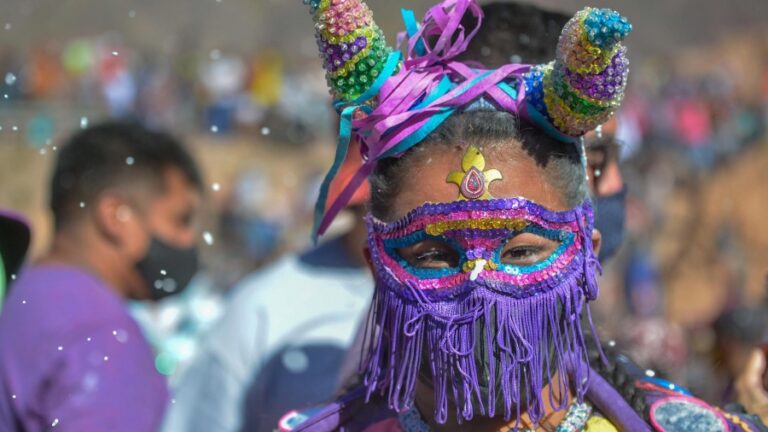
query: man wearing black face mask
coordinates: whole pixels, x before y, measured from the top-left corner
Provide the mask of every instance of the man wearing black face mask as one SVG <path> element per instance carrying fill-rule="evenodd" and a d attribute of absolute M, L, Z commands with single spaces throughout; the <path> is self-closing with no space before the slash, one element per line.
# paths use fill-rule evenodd
<path fill-rule="evenodd" d="M 151 131 L 132 123 L 110 122 L 75 133 L 59 152 L 51 182 L 50 203 L 55 225 L 54 239 L 50 251 L 35 265 L 23 272 L 9 294 L 0 321 L 0 430 L 38 431 L 51 429 L 70 431 L 157 431 L 168 399 L 165 380 L 155 371 L 151 349 L 124 305 L 124 299 L 155 300 L 182 290 L 197 270 L 196 234 L 192 221 L 201 198 L 202 183 L 195 164 L 181 144 L 167 134 Z"/>

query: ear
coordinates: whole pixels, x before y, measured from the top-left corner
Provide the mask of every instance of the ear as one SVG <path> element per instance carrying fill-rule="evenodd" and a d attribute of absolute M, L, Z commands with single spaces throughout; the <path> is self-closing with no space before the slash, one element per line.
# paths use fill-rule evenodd
<path fill-rule="evenodd" d="M 598 256 L 599 254 L 602 242 L 602 236 L 599 230 L 593 228 L 592 233 L 592 243 L 593 249 L 595 256 Z"/>
<path fill-rule="evenodd" d="M 91 215 L 98 231 L 111 242 L 120 243 L 126 235 L 127 231 L 127 226 L 134 218 L 131 208 L 126 204 L 124 200 L 114 194 L 106 193 L 98 197 L 91 210 Z"/>

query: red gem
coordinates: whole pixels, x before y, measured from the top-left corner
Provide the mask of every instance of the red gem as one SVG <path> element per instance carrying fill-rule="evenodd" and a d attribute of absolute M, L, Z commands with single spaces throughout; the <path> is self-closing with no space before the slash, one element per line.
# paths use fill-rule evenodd
<path fill-rule="evenodd" d="M 465 174 L 461 186 L 461 191 L 463 196 L 469 199 L 476 199 L 482 197 L 485 192 L 485 179 L 483 173 L 475 167 L 471 167 Z"/>

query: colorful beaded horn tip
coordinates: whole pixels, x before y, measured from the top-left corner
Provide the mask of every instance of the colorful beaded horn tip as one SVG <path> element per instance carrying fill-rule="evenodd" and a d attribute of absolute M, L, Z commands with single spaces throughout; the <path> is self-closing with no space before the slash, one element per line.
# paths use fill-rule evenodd
<path fill-rule="evenodd" d="M 371 10 L 360 0 L 302 0 L 309 6 L 314 18 L 317 42 L 320 54 L 323 59 L 327 82 L 332 94 L 336 100 L 352 101 L 364 94 L 378 78 L 392 49 L 387 46 L 382 31 L 374 22 Z"/>

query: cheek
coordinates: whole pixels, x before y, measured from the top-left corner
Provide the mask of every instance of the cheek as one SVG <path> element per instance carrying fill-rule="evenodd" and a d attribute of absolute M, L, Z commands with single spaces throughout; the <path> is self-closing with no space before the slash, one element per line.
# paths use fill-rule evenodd
<path fill-rule="evenodd" d="M 146 253 L 149 247 L 150 240 L 150 236 L 145 227 L 133 220 L 126 223 L 123 235 L 121 241 L 123 251 L 131 260 L 136 261 L 140 260 Z"/>

